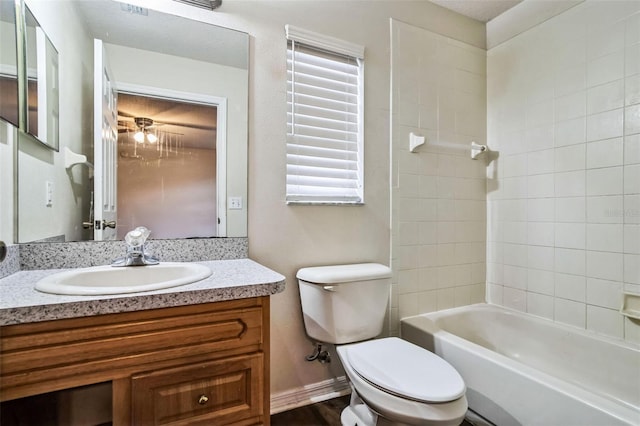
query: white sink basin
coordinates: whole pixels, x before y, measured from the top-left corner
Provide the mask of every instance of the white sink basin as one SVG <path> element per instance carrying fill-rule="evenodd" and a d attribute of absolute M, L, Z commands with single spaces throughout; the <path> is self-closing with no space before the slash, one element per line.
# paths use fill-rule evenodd
<path fill-rule="evenodd" d="M 198 281 L 208 277 L 212 274 L 211 270 L 206 266 L 194 263 L 182 263 L 164 262 L 156 265 L 125 267 L 100 266 L 66 271 L 54 274 L 46 277 L 37 282 L 35 288 L 43 292 L 64 295 L 108 295 L 149 291 L 184 285 Z"/>

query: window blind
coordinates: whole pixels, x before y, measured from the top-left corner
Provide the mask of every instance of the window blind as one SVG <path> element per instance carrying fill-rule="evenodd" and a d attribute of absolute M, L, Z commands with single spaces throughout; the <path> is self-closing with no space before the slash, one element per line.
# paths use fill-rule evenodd
<path fill-rule="evenodd" d="M 287 183 L 286 199 L 288 203 L 358 204 L 363 202 L 362 84 L 363 80 L 362 48 L 355 47 L 324 36 L 313 37 L 313 33 L 304 32 L 304 37 L 296 37 L 302 30 L 293 31 L 288 25 L 287 90 L 288 109 L 287 118 Z"/>

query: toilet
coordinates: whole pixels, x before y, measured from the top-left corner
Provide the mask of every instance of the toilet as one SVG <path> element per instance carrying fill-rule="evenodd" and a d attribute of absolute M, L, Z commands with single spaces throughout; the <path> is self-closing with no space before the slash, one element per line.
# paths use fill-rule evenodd
<path fill-rule="evenodd" d="M 456 370 L 443 359 L 425 349 L 396 337 L 373 339 L 382 332 L 391 281 L 391 270 L 386 266 L 374 263 L 313 267 L 300 269 L 297 274 L 305 328 L 308 336 L 318 342 L 335 344 L 338 356 L 350 381 L 352 392 L 350 405 L 342 411 L 341 420 L 343 426 L 404 425 L 460 425 L 467 410 L 464 381 Z"/>

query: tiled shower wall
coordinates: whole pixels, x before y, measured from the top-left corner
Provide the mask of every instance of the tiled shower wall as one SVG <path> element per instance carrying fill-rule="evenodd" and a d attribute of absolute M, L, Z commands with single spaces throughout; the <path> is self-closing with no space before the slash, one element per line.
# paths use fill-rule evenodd
<path fill-rule="evenodd" d="M 625 318 L 619 313 L 623 290 L 640 291 L 640 1 L 587 1 L 490 50 L 487 57 L 488 143 L 491 149 L 499 152 L 499 158 L 488 168 L 488 214 L 487 287 L 489 301 L 617 338 L 640 342 L 640 324 Z"/>
<path fill-rule="evenodd" d="M 483 301 L 485 292 L 486 214 L 486 162 L 470 160 L 470 142 L 486 143 L 486 51 L 395 20 L 392 25 L 392 266 L 394 271 L 389 328 L 392 335 L 398 332 L 398 318 Z M 414 153 L 409 152 L 409 132 L 426 137 L 426 143 Z"/>

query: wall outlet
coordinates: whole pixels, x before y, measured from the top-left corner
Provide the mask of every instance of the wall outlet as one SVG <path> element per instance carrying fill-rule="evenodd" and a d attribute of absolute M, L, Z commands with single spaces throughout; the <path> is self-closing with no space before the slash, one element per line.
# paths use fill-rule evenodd
<path fill-rule="evenodd" d="M 228 202 L 228 208 L 231 209 L 242 209 L 242 197 L 229 197 Z"/>
<path fill-rule="evenodd" d="M 45 206 L 50 207 L 53 205 L 53 182 L 49 181 L 45 181 Z"/>

